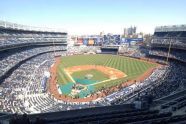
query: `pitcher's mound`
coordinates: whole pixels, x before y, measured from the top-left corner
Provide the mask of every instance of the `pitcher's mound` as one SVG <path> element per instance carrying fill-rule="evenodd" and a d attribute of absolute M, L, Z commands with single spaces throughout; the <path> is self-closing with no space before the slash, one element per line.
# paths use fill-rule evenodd
<path fill-rule="evenodd" d="M 85 79 L 90 79 L 94 76 L 91 74 L 86 74 L 85 77 Z"/>

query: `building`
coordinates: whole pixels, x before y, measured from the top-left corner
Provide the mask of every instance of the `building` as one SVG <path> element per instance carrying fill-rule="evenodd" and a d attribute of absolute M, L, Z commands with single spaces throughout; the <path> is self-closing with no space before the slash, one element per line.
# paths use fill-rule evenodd
<path fill-rule="evenodd" d="M 124 28 L 124 37 L 128 37 L 132 36 L 136 34 L 136 29 L 138 28 L 134 26 L 133 28 L 132 26 L 129 28 Z"/>

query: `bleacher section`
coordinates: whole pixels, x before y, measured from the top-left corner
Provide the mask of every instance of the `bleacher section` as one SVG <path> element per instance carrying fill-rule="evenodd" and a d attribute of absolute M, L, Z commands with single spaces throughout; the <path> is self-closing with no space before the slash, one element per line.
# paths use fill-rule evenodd
<path fill-rule="evenodd" d="M 172 111 L 174 115 L 181 115 L 185 113 L 186 111 L 186 97 L 185 93 L 186 95 L 186 90 L 184 89 L 180 89 L 180 91 L 167 96 L 156 100 L 154 101 L 153 105 L 155 109 L 159 109 L 163 112 L 165 112 Z"/>
<path fill-rule="evenodd" d="M 7 22 L 0 21 L 0 48 L 1 52 L 3 50 L 15 48 L 20 47 L 35 45 L 44 45 L 42 44 L 49 45 L 58 44 L 62 45 L 66 45 L 67 41 L 67 33 L 65 32 L 56 31 L 47 29 L 38 28 L 25 26 Z"/>
<path fill-rule="evenodd" d="M 149 52 L 149 55 L 155 56 L 159 56 L 167 58 L 167 57 L 171 59 L 175 59 L 179 61 L 186 62 L 186 57 L 185 53 L 186 47 L 186 25 L 181 25 L 179 26 L 167 26 L 157 27 L 155 30 L 153 38 L 151 42 L 151 48 Z M 170 47 L 170 52 L 169 50 Z"/>
<path fill-rule="evenodd" d="M 42 30 L 38 28 L 35 28 L 16 24 L 7 22 L 0 21 L 0 61 L 0 65 L 1 70 L 0 75 L 0 80 L 3 75 L 4 75 L 12 68 L 17 64 L 22 61 L 28 58 L 41 53 L 44 52 L 58 50 L 63 50 L 67 49 L 65 48 L 67 41 L 67 33 L 65 32 L 51 32 L 51 30 Z M 56 46 L 61 46 L 63 47 L 49 47 L 52 46 Z"/>
<path fill-rule="evenodd" d="M 36 94 L 40 92 L 42 88 L 40 83 L 43 75 L 45 71 L 47 71 L 54 61 L 54 57 L 57 56 L 66 54 L 67 42 L 67 33 L 60 31 L 56 31 L 52 29 L 45 29 L 32 27 L 6 22 L 0 21 L 0 89 L 1 87 L 0 94 L 0 111 L 3 112 L 16 113 L 14 112 L 23 113 L 29 113 L 29 111 L 26 111 L 24 107 L 24 102 L 22 95 L 27 95 L 35 93 Z M 43 99 L 44 95 L 39 95 L 29 99 L 27 101 L 31 101 L 36 98 L 40 98 Z M 41 102 L 46 104 L 51 101 Z M 45 108 L 46 110 L 50 111 L 50 108 Z M 25 90 L 29 92 L 25 93 Z M 33 108 L 36 110 L 38 108 Z"/>
<path fill-rule="evenodd" d="M 154 47 L 165 47 L 169 48 L 170 43 L 171 45 L 171 47 L 177 49 L 184 49 L 185 51 L 186 47 L 186 25 L 180 25 L 178 26 L 167 26 L 157 27 L 155 30 L 153 38 L 151 44 Z"/>

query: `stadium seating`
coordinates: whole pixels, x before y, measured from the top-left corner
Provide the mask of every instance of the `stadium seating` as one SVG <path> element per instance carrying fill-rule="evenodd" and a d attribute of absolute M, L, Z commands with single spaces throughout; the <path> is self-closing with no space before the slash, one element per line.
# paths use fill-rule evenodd
<path fill-rule="evenodd" d="M 0 98 L 2 99 L 0 103 L 1 112 L 20 113 L 25 113 L 23 112 L 30 113 L 24 110 L 24 103 L 21 99 L 15 98 L 18 96 L 24 94 L 23 88 L 28 87 L 27 89 L 29 90 L 27 94 L 30 94 L 42 92 L 37 89 L 40 87 L 40 83 L 43 77 L 44 71 L 47 71 L 49 66 L 51 66 L 54 61 L 54 56 L 66 54 L 66 43 L 67 33 L 63 32 L 54 33 L 52 32 L 43 32 L 31 31 L 17 30 L 19 29 L 13 30 L 8 28 L 0 27 L 0 37 L 1 35 L 0 44 L 0 82 L 2 90 L 0 94 Z M 36 70 L 35 74 L 32 73 Z"/>
<path fill-rule="evenodd" d="M 182 32 L 180 28 L 180 31 L 178 31 L 175 29 L 174 28 L 176 27 L 172 27 L 172 31 L 166 31 L 166 29 L 163 30 L 165 31 L 157 31 L 155 30 L 153 38 L 151 44 L 152 42 L 152 46 L 167 47 L 169 47 L 170 41 L 171 43 L 172 48 L 179 49 L 185 49 L 186 47 L 185 42 L 186 44 L 186 32 L 183 30 Z"/>
<path fill-rule="evenodd" d="M 129 123 L 133 124 L 152 123 L 186 123 L 186 98 L 184 89 L 186 86 L 185 79 L 186 81 L 186 68 L 185 64 L 186 60 L 185 51 L 185 32 L 155 32 L 151 44 L 150 50 L 146 49 L 141 52 L 136 49 L 130 48 L 129 51 L 134 51 L 130 54 L 126 55 L 137 58 L 145 58 L 159 62 L 164 62 L 166 65 L 154 70 L 150 76 L 144 80 L 123 88 L 105 97 L 98 100 L 84 103 L 79 102 L 73 103 L 58 100 L 53 97 L 50 93 L 43 89 L 41 83 L 45 74 L 55 61 L 55 56 L 63 56 L 81 54 L 95 53 L 102 48 L 95 46 L 66 46 L 66 33 L 38 32 L 25 31 L 6 29 L 0 29 L 0 46 L 1 50 L 0 57 L 0 110 L 0 123 L 16 121 L 28 123 L 23 120 L 29 121 L 32 123 L 39 122 L 51 124 L 62 123 L 91 123 L 95 124 L 100 123 Z M 170 42 L 170 38 L 172 38 L 172 48 L 169 56 L 170 60 L 166 62 L 168 47 Z M 113 50 L 105 48 L 102 53 L 117 54 L 118 48 Z M 137 101 L 143 103 L 140 108 L 135 108 Z M 149 99 L 154 99 L 149 103 Z M 9 113 L 19 113 L 14 115 Z"/>
<path fill-rule="evenodd" d="M 97 111 L 90 111 L 90 109 L 84 109 L 80 110 L 63 112 L 34 115 L 26 116 L 29 121 L 33 123 L 38 121 L 38 120 L 42 121 L 43 124 L 56 124 L 60 123 L 67 124 L 73 123 L 74 124 L 86 123 L 97 124 L 101 123 L 106 124 L 121 123 L 140 124 L 149 123 L 147 124 L 156 123 L 184 123 L 186 120 L 186 115 L 177 115 L 173 116 L 171 112 L 167 112 L 161 113 L 157 110 L 144 110 L 146 109 L 138 110 L 133 110 L 135 109 L 127 110 L 121 109 L 122 106 L 112 106 L 108 107 L 99 107 L 94 109 Z M 24 117 L 17 117 L 17 120 L 21 121 Z M 111 109 L 110 112 L 106 110 Z M 125 106 L 122 107 L 126 108 Z"/>

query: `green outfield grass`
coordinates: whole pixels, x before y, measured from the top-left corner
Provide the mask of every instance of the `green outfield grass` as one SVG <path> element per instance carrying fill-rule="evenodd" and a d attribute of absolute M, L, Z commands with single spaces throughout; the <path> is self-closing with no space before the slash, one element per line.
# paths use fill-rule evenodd
<path fill-rule="evenodd" d="M 119 70 L 123 72 L 128 76 L 126 77 L 102 83 L 97 83 L 94 85 L 95 89 L 99 89 L 103 87 L 109 87 L 120 84 L 121 83 L 127 80 L 129 80 L 134 79 L 138 77 L 148 70 L 149 68 L 157 66 L 158 65 L 150 63 L 143 61 L 142 61 L 128 57 L 113 55 L 77 55 L 73 56 L 66 56 L 61 58 L 61 62 L 59 66 L 58 67 L 58 77 L 57 77 L 59 85 L 60 84 L 65 84 L 69 82 L 72 82 L 66 74 L 65 75 L 64 68 L 69 67 L 83 65 L 101 65 L 111 67 Z M 105 79 L 107 78 L 103 75 L 99 73 L 102 73 L 98 71 L 96 72 L 95 70 L 91 72 L 90 71 L 86 72 L 87 71 L 76 72 L 72 75 L 73 77 L 78 78 L 78 77 L 81 78 L 87 73 L 93 73 L 95 80 L 97 80 L 99 79 L 100 81 Z"/>
<path fill-rule="evenodd" d="M 84 77 L 88 74 L 91 74 L 93 76 L 90 80 L 96 81 L 96 82 L 105 80 L 109 79 L 108 75 L 105 74 L 97 70 L 93 69 L 89 70 L 87 70 L 75 72 L 72 74 L 70 75 L 75 79 L 87 79 Z"/>

